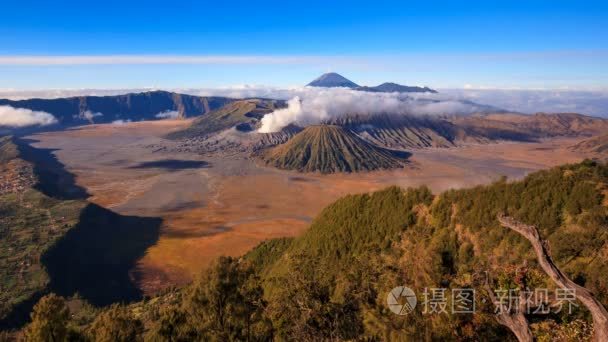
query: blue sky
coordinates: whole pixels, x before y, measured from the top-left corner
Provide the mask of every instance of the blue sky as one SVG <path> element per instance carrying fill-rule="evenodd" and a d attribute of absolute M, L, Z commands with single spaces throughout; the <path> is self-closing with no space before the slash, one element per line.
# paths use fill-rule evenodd
<path fill-rule="evenodd" d="M 0 24 L 0 89 L 78 88 L 201 87 L 255 84 L 287 86 L 304 84 L 325 71 L 338 71 L 358 83 L 371 85 L 388 81 L 444 88 L 479 87 L 495 88 L 590 89 L 608 89 L 608 4 L 604 1 L 384 1 L 213 1 L 95 1 L 23 1 L 3 2 Z"/>

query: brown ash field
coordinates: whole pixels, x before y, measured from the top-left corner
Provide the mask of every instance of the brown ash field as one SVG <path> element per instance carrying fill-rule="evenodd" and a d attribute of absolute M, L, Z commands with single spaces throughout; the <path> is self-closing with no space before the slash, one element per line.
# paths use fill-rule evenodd
<path fill-rule="evenodd" d="M 76 178 L 77 183 L 91 195 L 89 201 L 123 215 L 162 218 L 162 225 L 159 240 L 148 249 L 130 272 L 138 287 L 149 295 L 169 286 L 185 284 L 207 267 L 213 260 L 222 255 L 241 256 L 266 239 L 301 235 L 323 208 L 346 194 L 371 192 L 392 185 L 407 187 L 426 185 L 435 193 L 452 188 L 460 188 L 489 183 L 503 176 L 517 180 L 531 172 L 566 163 L 581 161 L 587 156 L 586 152 L 569 148 L 584 138 L 559 138 L 531 143 L 517 142 L 473 145 L 451 148 L 432 148 L 413 150 L 404 168 L 368 172 L 325 174 L 281 170 L 267 166 L 258 159 L 245 155 L 227 158 L 156 148 L 160 145 L 170 145 L 175 143 L 162 137 L 188 127 L 192 120 L 164 120 L 160 121 L 83 126 L 65 131 L 35 134 L 28 137 L 36 148 L 53 149 L 56 156 Z"/>

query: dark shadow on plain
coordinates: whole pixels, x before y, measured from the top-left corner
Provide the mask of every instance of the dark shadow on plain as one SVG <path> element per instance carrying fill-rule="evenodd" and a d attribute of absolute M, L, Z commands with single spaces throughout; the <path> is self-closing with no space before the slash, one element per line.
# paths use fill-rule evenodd
<path fill-rule="evenodd" d="M 46 291 L 40 291 L 35 293 L 27 299 L 12 307 L 10 312 L 6 316 L 0 320 L 0 331 L 4 331 L 22 328 L 25 324 L 30 318 L 30 314 L 34 306 L 46 293 Z"/>
<path fill-rule="evenodd" d="M 38 183 L 33 187 L 48 196 L 59 199 L 85 199 L 90 196 L 84 188 L 77 185 L 73 174 L 65 170 L 65 165 L 61 163 L 53 153 L 57 149 L 51 149 L 35 148 L 30 145 L 39 141 L 28 139 L 15 139 L 20 152 L 21 157 L 34 165 L 34 172 L 38 179 Z"/>
<path fill-rule="evenodd" d="M 17 329 L 23 327 L 28 321 L 33 307 L 41 297 L 51 292 L 67 297 L 78 294 L 93 305 L 103 306 L 118 302 L 128 302 L 140 300 L 143 295 L 137 284 L 137 279 L 129 273 L 134 271 L 137 261 L 143 257 L 147 249 L 156 244 L 159 238 L 162 219 L 153 217 L 123 216 L 94 204 L 87 204 L 80 214 L 79 222 L 42 255 L 41 260 L 50 278 L 50 283 L 45 289 L 38 292 L 14 307 L 0 322 L 0 330 Z M 32 163 L 38 180 L 35 188 L 50 197 L 61 199 L 85 199 L 90 196 L 84 189 L 75 184 L 75 178 L 52 153 L 53 149 L 41 149 L 30 146 L 36 140 L 16 139 L 22 159 Z"/>
<path fill-rule="evenodd" d="M 153 161 L 147 162 L 143 162 L 137 165 L 129 167 L 131 169 L 141 169 L 152 168 L 170 170 L 182 170 L 191 169 L 206 168 L 210 167 L 210 163 L 205 161 L 189 160 L 166 159 L 164 160 Z"/>
<path fill-rule="evenodd" d="M 391 155 L 397 158 L 402 159 L 407 159 L 411 157 L 412 155 L 412 153 L 406 151 L 398 150 L 389 150 L 391 149 L 387 150 L 391 153 Z"/>
<path fill-rule="evenodd" d="M 140 300 L 143 294 L 130 275 L 138 260 L 144 256 L 147 249 L 158 242 L 162 220 L 158 218 L 150 218 L 120 215 L 94 204 L 89 204 L 82 212 L 77 226 L 69 230 L 66 235 L 43 255 L 42 261 L 50 277 L 49 291 L 67 297 L 78 293 L 84 299 L 96 306 L 103 306 L 118 302 L 128 302 Z"/>
<path fill-rule="evenodd" d="M 190 229 L 181 229 L 178 231 L 172 230 L 174 231 L 167 231 L 163 232 L 163 236 L 169 238 L 183 239 L 192 238 L 208 237 L 227 232 L 233 230 L 229 227 L 225 226 L 215 226 L 208 230 L 202 231 L 196 228 Z"/>

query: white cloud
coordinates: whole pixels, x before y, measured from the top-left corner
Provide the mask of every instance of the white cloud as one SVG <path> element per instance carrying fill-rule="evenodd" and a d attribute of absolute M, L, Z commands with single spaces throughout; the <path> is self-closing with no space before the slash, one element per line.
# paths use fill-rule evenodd
<path fill-rule="evenodd" d="M 447 113 L 451 111 L 460 112 L 467 112 L 471 104 L 461 103 L 465 100 L 523 113 L 548 112 L 574 112 L 591 115 L 608 117 L 608 91 L 552 90 L 494 89 L 479 89 L 474 85 L 470 85 L 465 89 L 439 89 L 440 94 L 409 94 L 409 98 L 420 99 L 433 99 L 441 102 L 417 102 L 417 106 L 420 111 L 429 114 Z M 239 85 L 229 87 L 213 88 L 193 88 L 167 89 L 175 92 L 200 96 L 222 96 L 234 98 L 258 97 L 288 100 L 298 97 L 303 102 L 299 111 L 293 111 L 290 115 L 296 115 L 299 120 L 312 121 L 310 115 L 305 113 L 314 103 L 306 100 L 323 91 L 323 88 L 289 87 L 273 87 L 261 85 Z M 98 95 L 116 95 L 129 93 L 155 90 L 155 88 L 142 88 L 138 89 L 63 89 L 30 91 L 0 90 L 0 98 L 53 98 L 71 96 Z M 357 104 L 367 101 L 367 93 L 360 93 L 351 97 L 347 91 L 346 95 L 341 95 L 335 98 L 336 106 L 345 101 L 344 97 L 353 99 Z M 372 95 L 370 105 L 385 97 L 394 98 L 395 94 Z M 266 119 L 277 124 L 290 116 L 276 117 Z M 333 115 L 334 108 L 328 104 L 326 115 Z M 333 99 L 328 96 L 320 95 L 319 101 L 329 101 Z M 385 100 L 381 106 L 386 106 L 391 101 Z M 362 108 L 369 112 L 371 108 Z"/>
<path fill-rule="evenodd" d="M 93 112 L 89 110 L 86 111 L 80 114 L 81 117 L 92 122 L 95 117 L 99 117 L 103 116 L 103 114 L 99 112 Z"/>
<path fill-rule="evenodd" d="M 487 110 L 485 107 L 452 99 L 442 94 L 380 93 L 357 91 L 345 88 L 325 88 L 306 87 L 293 90 L 295 96 L 289 100 L 287 108 L 277 110 L 263 117 L 259 131 L 263 133 L 275 132 L 291 123 L 304 126 L 318 123 L 347 114 L 373 115 L 386 113 L 391 114 L 429 115 L 448 114 L 467 114 Z"/>
<path fill-rule="evenodd" d="M 156 118 L 165 119 L 174 119 L 179 117 L 179 112 L 177 111 L 172 111 L 166 110 L 168 111 L 161 112 L 155 115 Z"/>
<path fill-rule="evenodd" d="M 0 106 L 0 126 L 3 126 L 17 128 L 31 126 L 44 126 L 57 123 L 56 117 L 46 112 L 38 111 L 33 111 L 28 109 L 18 108 L 14 108 L 10 106 Z"/>

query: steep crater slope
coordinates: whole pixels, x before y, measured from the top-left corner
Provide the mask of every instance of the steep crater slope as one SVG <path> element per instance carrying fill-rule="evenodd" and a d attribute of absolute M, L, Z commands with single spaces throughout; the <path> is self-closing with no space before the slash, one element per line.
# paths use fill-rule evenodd
<path fill-rule="evenodd" d="M 262 157 L 268 165 L 283 169 L 296 170 L 302 172 L 317 172 L 326 173 L 367 171 L 403 167 L 405 160 L 405 153 L 393 151 L 378 147 L 364 140 L 351 131 L 340 126 L 326 125 L 317 125 L 308 127 L 285 143 L 262 153 Z"/>

